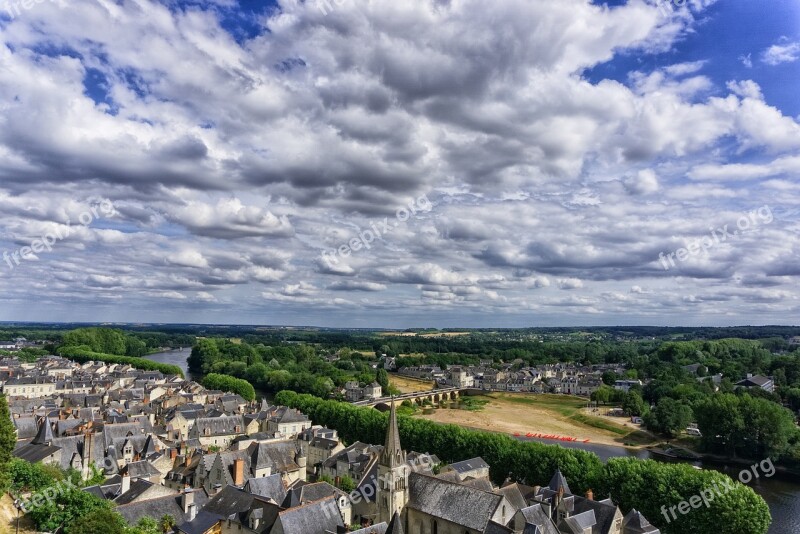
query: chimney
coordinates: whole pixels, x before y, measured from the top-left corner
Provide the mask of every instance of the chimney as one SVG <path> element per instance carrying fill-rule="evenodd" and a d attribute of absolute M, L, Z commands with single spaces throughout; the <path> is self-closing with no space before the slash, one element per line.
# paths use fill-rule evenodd
<path fill-rule="evenodd" d="M 122 475 L 121 491 L 121 495 L 127 493 L 130 489 L 130 477 L 127 473 Z"/>
<path fill-rule="evenodd" d="M 174 461 L 176 459 L 177 455 L 177 449 L 173 448 L 171 449 L 170 450 L 170 459 Z"/>
<path fill-rule="evenodd" d="M 185 514 L 189 514 L 191 509 L 196 510 L 194 503 L 194 493 L 192 489 L 187 486 L 182 494 L 181 501 L 181 505 Z"/>
<path fill-rule="evenodd" d="M 242 486 L 244 483 L 244 458 L 238 458 L 234 460 L 234 486 Z"/>
<path fill-rule="evenodd" d="M 190 522 L 194 520 L 196 516 L 197 512 L 197 506 L 193 503 L 188 507 L 187 516 L 187 521 Z"/>
<path fill-rule="evenodd" d="M 594 500 L 594 495 L 592 489 L 589 489 L 586 493 L 585 495 L 587 500 L 591 500 L 590 501 Z"/>
<path fill-rule="evenodd" d="M 185 466 L 189 466 L 191 462 L 191 456 L 187 451 L 185 458 Z"/>

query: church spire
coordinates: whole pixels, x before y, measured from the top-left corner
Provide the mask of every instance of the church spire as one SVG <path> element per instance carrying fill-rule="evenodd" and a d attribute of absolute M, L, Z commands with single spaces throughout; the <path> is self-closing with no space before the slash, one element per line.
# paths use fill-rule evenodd
<path fill-rule="evenodd" d="M 391 468 L 395 468 L 404 464 L 406 460 L 406 456 L 401 446 L 394 399 L 392 396 L 389 419 L 389 425 L 386 437 L 385 446 L 381 458 L 381 463 L 386 466 Z"/>
<path fill-rule="evenodd" d="M 51 445 L 54 438 L 51 425 L 49 419 L 46 415 L 41 422 L 36 435 L 32 442 L 34 444 Z"/>

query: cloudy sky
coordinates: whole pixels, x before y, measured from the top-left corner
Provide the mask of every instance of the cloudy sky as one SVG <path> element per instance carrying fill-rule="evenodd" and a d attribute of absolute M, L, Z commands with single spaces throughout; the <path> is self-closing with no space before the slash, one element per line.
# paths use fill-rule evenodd
<path fill-rule="evenodd" d="M 162 0 L 39 0 L 29 4 L 0 0 L 0 262 L 1 320 L 182 322 L 403 327 L 641 324 L 671 325 L 798 324 L 800 320 L 800 7 L 794 0 L 639 0 L 603 2 L 580 0 Z"/>

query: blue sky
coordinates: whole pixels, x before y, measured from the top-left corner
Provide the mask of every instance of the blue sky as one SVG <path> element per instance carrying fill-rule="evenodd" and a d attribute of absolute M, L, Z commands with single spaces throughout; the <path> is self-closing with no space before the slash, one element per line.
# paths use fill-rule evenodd
<path fill-rule="evenodd" d="M 624 83 L 632 70 L 653 69 L 683 62 L 705 61 L 706 65 L 701 72 L 711 78 L 720 87 L 724 87 L 725 82 L 733 78 L 746 78 L 754 80 L 761 86 L 766 101 L 792 116 L 800 115 L 800 100 L 797 96 L 800 77 L 800 62 L 796 61 L 774 66 L 764 63 L 762 56 L 764 51 L 784 38 L 788 42 L 797 42 L 800 38 L 800 3 L 790 0 L 769 0 L 760 2 L 745 0 L 720 0 L 707 8 L 699 19 L 696 29 L 687 33 L 668 50 L 658 54 L 645 55 L 634 53 L 620 55 L 587 71 L 586 75 L 588 79 L 595 81 L 605 78 L 612 78 Z M 625 4 L 625 2 L 612 2 L 610 6 Z M 671 6 L 666 0 L 659 5 Z M 749 58 L 750 66 L 745 65 L 745 58 Z"/>
<path fill-rule="evenodd" d="M 369 327 L 451 326 L 796 324 L 800 318 L 800 224 L 800 90 L 800 4 L 790 1 L 690 0 L 674 9 L 651 0 L 596 2 L 585 0 L 420 0 L 194 1 L 43 2 L 17 8 L 0 0 L 0 288 L 5 296 L 1 320 L 198 322 Z"/>

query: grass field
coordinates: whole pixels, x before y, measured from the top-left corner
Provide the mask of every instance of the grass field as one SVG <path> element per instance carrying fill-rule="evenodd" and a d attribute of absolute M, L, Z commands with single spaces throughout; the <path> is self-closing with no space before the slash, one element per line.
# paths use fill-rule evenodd
<path fill-rule="evenodd" d="M 642 446 L 654 443 L 655 439 L 637 426 L 627 422 L 627 418 L 614 418 L 594 415 L 586 407 L 586 399 L 564 395 L 543 395 L 504 393 L 492 393 L 473 397 L 484 404 L 483 408 L 476 411 L 440 409 L 431 415 L 417 415 L 421 417 L 440 422 L 512 434 L 516 433 L 525 434 L 529 432 L 573 437 L 583 440 L 588 438 L 591 442 L 618 445 L 626 444 Z"/>

